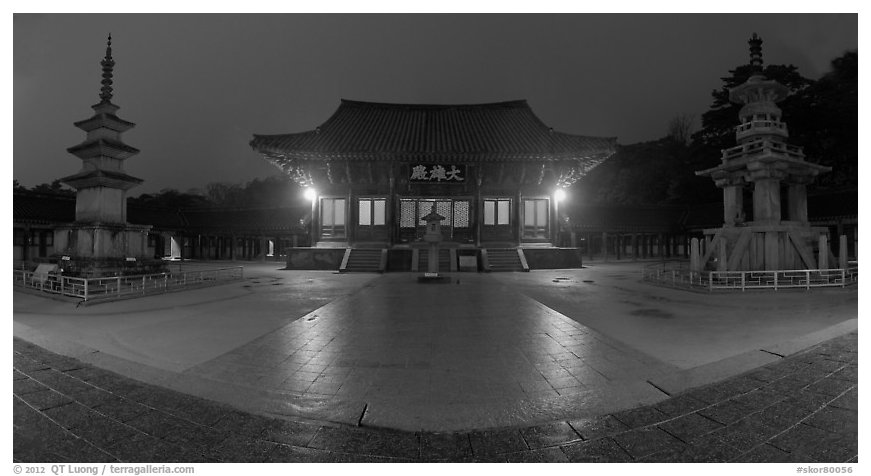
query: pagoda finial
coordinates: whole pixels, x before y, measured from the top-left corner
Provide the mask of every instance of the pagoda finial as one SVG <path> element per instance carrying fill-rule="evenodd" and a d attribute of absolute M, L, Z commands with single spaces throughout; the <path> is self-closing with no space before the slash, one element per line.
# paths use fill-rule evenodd
<path fill-rule="evenodd" d="M 754 32 L 751 38 L 748 42 L 750 46 L 750 64 L 753 72 L 761 74 L 763 62 L 762 55 L 762 46 L 763 40 Z"/>
<path fill-rule="evenodd" d="M 111 102 L 112 94 L 113 90 L 112 86 L 113 68 L 115 63 L 112 57 L 111 42 L 111 32 L 108 37 L 105 57 L 101 62 L 103 72 L 102 76 L 103 78 L 101 82 L 102 85 L 100 97 L 102 102 Z"/>

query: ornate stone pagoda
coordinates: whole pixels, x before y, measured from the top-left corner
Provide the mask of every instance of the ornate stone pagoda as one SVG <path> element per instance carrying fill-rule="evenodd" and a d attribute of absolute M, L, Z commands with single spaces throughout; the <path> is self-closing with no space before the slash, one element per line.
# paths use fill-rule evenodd
<path fill-rule="evenodd" d="M 316 190 L 312 206 L 313 241 L 317 246 L 368 247 L 423 246 L 424 216 L 433 209 L 446 218 L 442 224 L 443 246 L 461 247 L 551 245 L 559 232 L 556 191 L 569 186 L 616 151 L 615 138 L 590 137 L 557 132 L 545 125 L 523 100 L 484 104 L 390 104 L 343 100 L 333 115 L 323 125 L 307 132 L 273 135 L 256 135 L 249 145 L 301 186 Z"/>
<path fill-rule="evenodd" d="M 122 141 L 121 134 L 136 125 L 118 117 L 116 113 L 119 108 L 111 102 L 113 94 L 113 70 L 115 63 L 112 57 L 111 40 L 109 35 L 105 56 L 101 63 L 103 74 L 100 102 L 92 107 L 94 115 L 73 125 L 86 132 L 85 141 L 66 150 L 83 161 L 79 173 L 59 179 L 76 190 L 75 222 L 55 230 L 56 249 L 60 250 L 60 266 L 66 274 L 89 277 L 154 272 L 163 269 L 163 262 L 151 259 L 147 254 L 147 235 L 151 226 L 127 224 L 127 191 L 144 181 L 124 172 L 123 165 L 125 160 L 139 153 L 137 149 L 127 145 Z"/>
<path fill-rule="evenodd" d="M 730 101 L 743 105 L 739 113 L 740 124 L 736 128 L 737 146 L 722 151 L 721 165 L 695 173 L 700 176 L 709 176 L 724 193 L 724 224 L 722 228 L 706 229 L 707 250 L 700 263 L 702 267 L 714 258 L 717 270 L 762 270 L 815 269 L 825 265 L 829 255 L 826 228 L 811 227 L 808 222 L 806 186 L 819 174 L 830 171 L 830 167 L 807 162 L 801 147 L 787 144 L 788 131 L 776 104 L 788 96 L 789 88 L 762 75 L 762 40 L 754 33 L 749 41 L 753 74 L 746 82 L 730 90 Z M 752 214 L 748 218 L 743 201 L 743 194 L 746 187 L 752 187 Z"/>

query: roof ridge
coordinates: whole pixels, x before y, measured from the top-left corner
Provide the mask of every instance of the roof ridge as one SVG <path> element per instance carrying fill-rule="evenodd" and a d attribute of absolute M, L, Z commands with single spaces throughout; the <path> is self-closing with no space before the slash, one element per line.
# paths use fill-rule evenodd
<path fill-rule="evenodd" d="M 378 108 L 415 109 L 440 109 L 463 108 L 485 109 L 489 108 L 498 107 L 506 108 L 507 107 L 529 107 L 528 103 L 526 99 L 521 99 L 483 103 L 464 103 L 458 104 L 448 103 L 442 104 L 426 103 L 422 104 L 418 103 L 401 103 L 375 102 L 355 100 L 342 98 L 340 101 L 343 106 L 365 107 Z"/>

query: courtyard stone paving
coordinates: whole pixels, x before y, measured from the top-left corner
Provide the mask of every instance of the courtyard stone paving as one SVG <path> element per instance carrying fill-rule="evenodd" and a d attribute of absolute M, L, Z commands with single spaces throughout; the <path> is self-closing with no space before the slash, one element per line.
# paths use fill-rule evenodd
<path fill-rule="evenodd" d="M 17 338 L 13 342 L 13 454 L 15 462 L 583 462 L 858 462 L 858 335 L 855 331 L 753 371 L 649 405 L 592 418 L 561 420 L 536 425 L 456 432 L 412 432 L 294 419 L 281 419 L 246 413 L 222 404 L 148 385 L 49 351 Z"/>
<path fill-rule="evenodd" d="M 182 461 L 510 461 L 848 461 L 857 457 L 857 289 L 719 295 L 658 288 L 638 281 L 638 263 L 596 263 L 585 269 L 493 274 L 454 273 L 448 284 L 418 284 L 411 273 L 340 275 L 336 273 L 284 271 L 274 263 L 247 263 L 244 282 L 86 307 L 14 293 L 14 373 L 15 459 L 22 461 L 57 460 Z M 823 442 L 812 448 L 799 443 L 809 437 Z"/>

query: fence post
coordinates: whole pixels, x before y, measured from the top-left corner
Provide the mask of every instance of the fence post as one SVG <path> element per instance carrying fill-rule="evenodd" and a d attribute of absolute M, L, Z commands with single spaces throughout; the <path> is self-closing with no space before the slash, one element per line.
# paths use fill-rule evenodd
<path fill-rule="evenodd" d="M 709 272 L 709 291 L 712 291 L 713 287 L 713 272 Z"/>
<path fill-rule="evenodd" d="M 86 278 L 84 278 L 84 301 L 87 301 L 88 299 L 88 279 Z"/>
<path fill-rule="evenodd" d="M 117 294 L 120 298 L 121 292 L 121 278 L 119 275 L 116 279 L 117 285 Z"/>
<path fill-rule="evenodd" d="M 806 276 L 806 290 L 809 291 L 810 287 L 810 270 L 805 270 Z"/>
<path fill-rule="evenodd" d="M 746 290 L 745 288 L 746 284 L 746 272 L 742 271 L 741 272 L 741 284 L 742 292 Z"/>
<path fill-rule="evenodd" d="M 59 276 L 60 286 L 60 293 L 63 297 L 64 293 L 64 278 L 63 276 Z"/>
<path fill-rule="evenodd" d="M 846 283 L 846 271 L 843 267 L 840 271 L 841 271 L 841 286 L 842 288 L 845 287 Z"/>
<path fill-rule="evenodd" d="M 143 275 L 142 278 L 142 295 L 145 295 L 146 293 L 146 275 Z"/>
<path fill-rule="evenodd" d="M 164 274 L 164 290 L 165 292 L 168 288 L 168 276 L 165 272 Z"/>
<path fill-rule="evenodd" d="M 774 274 L 774 289 L 777 290 L 778 288 L 778 273 L 775 269 Z"/>

